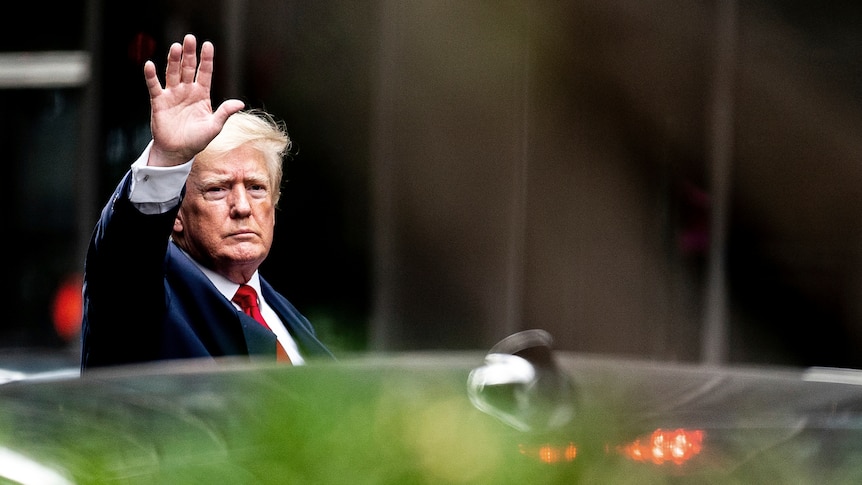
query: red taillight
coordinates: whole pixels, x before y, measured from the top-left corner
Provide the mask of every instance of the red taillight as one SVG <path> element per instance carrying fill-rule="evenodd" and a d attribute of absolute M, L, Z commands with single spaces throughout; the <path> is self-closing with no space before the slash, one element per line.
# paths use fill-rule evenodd
<path fill-rule="evenodd" d="M 680 465 L 700 453 L 702 449 L 704 433 L 702 430 L 689 430 L 685 429 L 667 430 L 658 429 L 648 436 L 636 440 L 619 448 L 624 455 L 636 461 L 648 461 L 658 464 L 670 462 Z"/>

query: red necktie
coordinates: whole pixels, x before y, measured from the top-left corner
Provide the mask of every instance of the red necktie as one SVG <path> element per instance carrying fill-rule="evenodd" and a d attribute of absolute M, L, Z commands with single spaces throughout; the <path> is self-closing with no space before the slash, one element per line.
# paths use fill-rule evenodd
<path fill-rule="evenodd" d="M 241 285 L 232 299 L 232 301 L 238 304 L 244 313 L 253 318 L 262 325 L 268 329 L 270 328 L 266 323 L 260 311 L 257 300 L 257 294 L 253 287 L 245 284 Z M 277 353 L 277 361 L 289 363 L 291 362 L 286 352 L 281 344 L 276 341 Z"/>

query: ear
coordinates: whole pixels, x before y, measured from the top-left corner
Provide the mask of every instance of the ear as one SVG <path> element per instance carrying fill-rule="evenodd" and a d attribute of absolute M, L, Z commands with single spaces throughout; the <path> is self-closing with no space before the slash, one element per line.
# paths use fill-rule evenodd
<path fill-rule="evenodd" d="M 178 213 L 175 219 L 173 227 L 173 232 L 175 233 L 179 233 L 183 231 L 183 225 L 182 218 L 180 213 Z"/>

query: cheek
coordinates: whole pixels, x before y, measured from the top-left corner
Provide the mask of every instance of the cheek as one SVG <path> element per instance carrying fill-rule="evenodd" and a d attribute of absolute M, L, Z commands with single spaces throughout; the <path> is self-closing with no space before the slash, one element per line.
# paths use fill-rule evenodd
<path fill-rule="evenodd" d="M 207 205 L 195 205 L 186 209 L 183 221 L 186 230 L 194 230 L 197 232 L 203 231 L 210 227 L 210 231 L 224 223 L 224 221 L 229 219 L 228 211 L 222 206 L 213 204 Z"/>
<path fill-rule="evenodd" d="M 275 222 L 274 217 L 269 217 L 263 221 L 262 226 L 271 241 L 272 237 L 273 238 Z"/>
<path fill-rule="evenodd" d="M 268 244 L 271 244 L 274 238 L 275 215 L 271 213 L 271 215 L 262 219 L 261 219 L 260 223 L 264 238 Z"/>
<path fill-rule="evenodd" d="M 267 202 L 265 203 L 261 203 L 257 208 L 256 212 L 256 216 L 260 222 L 261 225 L 270 228 L 274 227 L 275 221 L 275 211 L 273 205 Z"/>

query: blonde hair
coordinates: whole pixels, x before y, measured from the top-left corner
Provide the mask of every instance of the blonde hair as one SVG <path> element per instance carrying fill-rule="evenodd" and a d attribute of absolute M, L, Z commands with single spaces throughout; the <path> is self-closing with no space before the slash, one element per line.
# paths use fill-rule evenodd
<path fill-rule="evenodd" d="M 263 154 L 273 190 L 273 203 L 277 204 L 280 198 L 283 173 L 283 159 L 290 149 L 291 141 L 283 122 L 274 118 L 271 114 L 259 109 L 251 109 L 238 112 L 230 116 L 221 131 L 202 152 L 210 156 L 217 156 L 247 144 Z"/>

